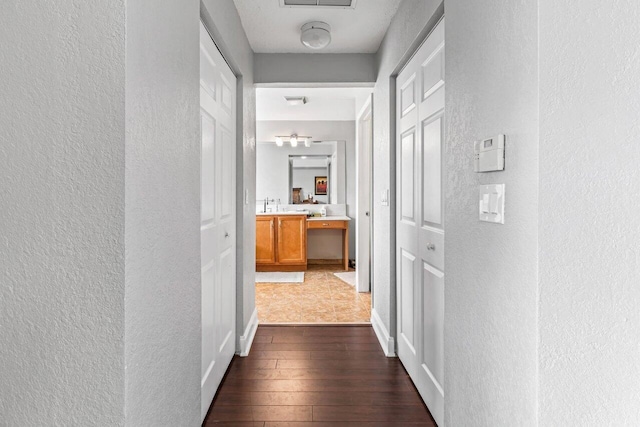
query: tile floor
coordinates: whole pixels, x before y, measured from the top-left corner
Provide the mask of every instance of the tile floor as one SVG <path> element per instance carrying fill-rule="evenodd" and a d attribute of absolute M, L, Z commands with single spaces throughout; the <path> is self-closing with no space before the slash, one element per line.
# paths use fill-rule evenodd
<path fill-rule="evenodd" d="M 261 324 L 282 323 L 346 323 L 369 322 L 371 313 L 371 293 L 357 293 L 354 288 L 336 277 L 333 272 L 342 271 L 339 266 L 310 266 L 305 273 L 305 282 L 296 284 L 292 283 L 281 284 L 275 283 L 256 283 L 256 304 L 258 311 L 258 317 Z"/>

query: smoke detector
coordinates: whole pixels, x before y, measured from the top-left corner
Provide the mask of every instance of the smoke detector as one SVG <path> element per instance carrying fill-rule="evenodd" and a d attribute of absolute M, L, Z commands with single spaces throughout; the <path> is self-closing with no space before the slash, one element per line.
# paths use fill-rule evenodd
<path fill-rule="evenodd" d="M 331 29 L 328 23 L 314 21 L 304 24 L 301 28 L 301 40 L 302 44 L 311 49 L 317 50 L 325 48 L 331 41 Z"/>

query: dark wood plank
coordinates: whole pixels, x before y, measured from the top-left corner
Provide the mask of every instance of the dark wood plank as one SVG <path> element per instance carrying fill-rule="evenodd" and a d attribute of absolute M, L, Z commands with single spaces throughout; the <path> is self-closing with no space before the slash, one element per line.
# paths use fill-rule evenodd
<path fill-rule="evenodd" d="M 400 363 L 397 359 L 387 358 L 375 358 L 363 360 L 343 359 L 340 360 L 330 359 L 315 358 L 311 360 L 277 360 L 276 369 L 303 369 L 312 367 L 317 369 L 330 370 L 343 370 L 347 369 L 352 370 L 362 370 L 383 369 L 387 367 L 401 367 Z"/>
<path fill-rule="evenodd" d="M 265 351 L 261 351 L 251 350 L 251 359 L 266 359 L 283 360 L 306 359 L 311 359 L 311 351 L 271 351 L 267 350 Z M 335 353 L 342 355 L 346 353 L 343 351 L 335 351 Z M 312 353 L 318 353 L 317 351 Z"/>
<path fill-rule="evenodd" d="M 325 379 L 365 379 L 369 378 L 388 379 L 394 378 L 404 373 L 404 369 L 400 366 L 389 366 L 388 368 L 361 370 L 339 369 L 259 369 L 243 368 L 235 365 L 229 368 L 229 374 L 237 378 L 250 379 L 275 380 L 290 379 L 300 380 Z"/>
<path fill-rule="evenodd" d="M 234 365 L 233 368 L 238 369 L 249 369 L 247 368 L 256 369 L 276 369 L 277 367 L 278 359 L 272 359 L 250 358 L 236 358 L 233 362 Z"/>
<path fill-rule="evenodd" d="M 354 392 L 361 391 L 380 391 L 400 393 L 408 393 L 411 389 L 411 384 L 409 378 L 373 379 L 354 379 L 348 380 L 342 379 L 320 380 L 268 380 L 238 379 L 235 378 L 231 379 L 227 379 L 224 384 L 224 390 L 235 392 L 266 391 L 272 392 L 283 391 L 320 391 L 325 392 L 348 391 Z"/>
<path fill-rule="evenodd" d="M 254 420 L 259 421 L 312 421 L 312 406 L 253 406 L 252 409 Z"/>
<path fill-rule="evenodd" d="M 271 343 L 273 338 L 273 336 L 271 335 L 257 335 L 256 333 L 256 335 L 253 342 L 256 343 Z"/>
<path fill-rule="evenodd" d="M 337 422 L 333 421 L 329 422 L 321 422 L 317 421 L 315 422 L 266 422 L 264 427 L 433 427 L 436 425 L 432 422 L 403 422 L 405 421 L 397 422 L 390 421 L 376 422 Z"/>
<path fill-rule="evenodd" d="M 251 349 L 251 354 L 255 351 L 329 351 L 333 350 L 340 351 L 347 351 L 348 345 L 344 343 L 299 343 L 258 343 L 254 342 Z M 363 343 L 364 346 L 372 346 L 372 344 Z M 380 348 L 380 344 L 376 344 L 378 349 Z M 356 348 L 351 348 L 351 350 L 356 350 Z M 250 353 L 249 357 L 251 357 Z"/>
<path fill-rule="evenodd" d="M 330 393 L 323 391 L 310 392 L 306 391 L 266 392 L 221 392 L 217 398 L 216 405 L 248 406 L 278 406 L 307 405 L 312 406 L 316 405 L 329 406 L 352 406 L 377 405 L 386 406 L 409 405 L 421 405 L 422 402 L 417 394 L 410 393 L 361 391 L 356 393 L 350 390 L 336 390 Z"/>
<path fill-rule="evenodd" d="M 265 422 L 241 421 L 240 422 L 232 421 L 224 422 L 226 421 L 207 421 L 202 425 L 205 427 L 264 427 Z M 308 423 L 311 424 L 313 423 Z"/>
<path fill-rule="evenodd" d="M 432 427 L 436 425 L 399 360 L 385 357 L 371 327 L 315 326 L 259 326 L 250 355 L 245 358 L 234 357 L 203 426 L 268 427 L 338 427 L 342 426 L 363 427 L 399 426 L 414 427 Z"/>
<path fill-rule="evenodd" d="M 274 335 L 273 338 L 272 343 L 297 343 L 310 344 L 343 343 L 347 340 L 351 343 L 364 343 L 371 344 L 376 342 L 374 337 L 358 335 L 345 337 L 343 336 L 313 336 L 279 335 Z"/>
<path fill-rule="evenodd" d="M 317 351 L 309 352 L 311 359 L 324 360 L 373 360 L 378 358 L 383 355 L 382 350 L 378 348 L 374 351 Z M 283 358 L 277 358 L 280 359 L 285 359 Z"/>
<path fill-rule="evenodd" d="M 412 405 L 407 406 L 313 406 L 313 421 L 364 421 L 407 422 L 426 422 L 430 421 L 430 417 L 424 406 Z"/>

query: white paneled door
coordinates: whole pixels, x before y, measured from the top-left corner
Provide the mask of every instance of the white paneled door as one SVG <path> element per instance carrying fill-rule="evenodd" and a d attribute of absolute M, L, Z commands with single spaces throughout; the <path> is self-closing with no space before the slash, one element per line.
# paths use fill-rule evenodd
<path fill-rule="evenodd" d="M 437 423 L 443 425 L 444 409 L 443 364 L 444 280 L 444 252 L 443 193 L 442 189 L 444 126 L 444 21 L 442 19 L 397 78 L 397 154 L 396 158 L 397 178 L 397 299 L 398 355 Z"/>
<path fill-rule="evenodd" d="M 200 27 L 200 89 L 201 121 L 201 271 L 202 293 L 201 307 L 202 323 L 201 415 L 203 420 L 223 376 L 235 352 L 235 310 L 236 304 L 235 287 L 236 281 L 235 258 L 236 247 L 235 196 L 235 139 L 236 79 L 201 22 Z"/>

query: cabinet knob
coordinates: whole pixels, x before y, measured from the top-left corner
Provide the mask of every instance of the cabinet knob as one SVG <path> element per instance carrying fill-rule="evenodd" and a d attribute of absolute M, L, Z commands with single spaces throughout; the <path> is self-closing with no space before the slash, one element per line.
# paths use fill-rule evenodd
<path fill-rule="evenodd" d="M 331 224 L 326 223 L 321 224 L 324 226 L 328 226 Z"/>

